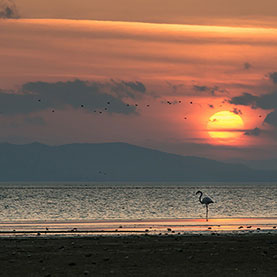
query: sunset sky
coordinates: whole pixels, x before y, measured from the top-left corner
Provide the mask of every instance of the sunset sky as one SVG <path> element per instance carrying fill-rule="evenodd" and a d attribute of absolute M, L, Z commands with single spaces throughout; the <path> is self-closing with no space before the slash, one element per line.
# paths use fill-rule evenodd
<path fill-rule="evenodd" d="M 25 143 L 36 141 L 53 145 L 80 142 L 124 142 L 184 155 L 191 155 L 223 160 L 234 159 L 262 159 L 277 158 L 277 0 L 173 0 L 169 1 L 157 0 L 81 0 L 24 0 L 12 1 L 0 0 L 0 120 L 0 142 Z"/>

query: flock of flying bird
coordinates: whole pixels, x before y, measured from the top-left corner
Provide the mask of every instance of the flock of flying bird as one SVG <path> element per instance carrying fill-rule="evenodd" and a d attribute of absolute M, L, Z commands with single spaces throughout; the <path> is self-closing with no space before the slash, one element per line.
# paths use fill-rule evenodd
<path fill-rule="evenodd" d="M 112 105 L 111 104 L 111 102 L 110 101 L 106 102 L 107 105 L 109 105 L 104 108 L 105 109 L 99 110 L 94 110 L 94 113 L 98 113 L 97 112 L 100 114 L 103 114 L 104 111 L 108 111 L 108 106 Z M 180 100 L 178 101 L 170 101 L 162 102 L 167 104 L 170 105 L 180 104 L 183 102 Z M 80 108 L 85 108 L 85 105 L 84 104 L 80 104 Z M 133 106 L 130 104 L 126 103 L 126 107 L 128 107 Z M 148 108 L 150 107 L 150 104 L 148 104 L 144 105 Z M 134 104 L 135 107 L 137 107 L 140 105 L 136 103 L 137 104 Z M 42 102 L 42 100 L 40 99 L 36 100 L 39 102 Z M 192 105 L 193 103 L 192 101 L 188 102 Z M 52 113 L 56 112 L 54 111 L 56 110 L 52 109 Z M 188 117 L 184 117 L 185 121 L 187 118 Z"/>
<path fill-rule="evenodd" d="M 94 110 L 94 113 L 103 114 L 104 112 L 109 110 L 108 107 L 109 106 L 111 105 L 111 102 L 109 101 L 105 103 L 108 105 L 104 109 L 100 110 Z M 180 104 L 183 102 L 181 100 L 177 101 L 176 100 L 172 101 L 168 101 L 169 100 L 161 102 L 169 105 L 173 105 Z M 84 104 L 80 104 L 80 108 L 85 108 L 85 106 Z M 132 106 L 132 105 L 127 103 L 126 106 L 128 107 Z M 137 107 L 140 105 L 136 103 L 134 106 Z M 146 107 L 149 108 L 150 106 L 150 104 L 147 104 Z M 190 101 L 189 104 L 192 105 L 193 103 L 194 102 Z M 185 116 L 184 119 L 187 120 L 188 118 L 189 117 Z M 212 105 L 207 105 L 209 106 L 214 108 L 214 106 Z M 56 110 L 52 109 L 52 113 L 56 112 L 54 111 Z M 41 99 L 38 99 L 38 102 L 41 102 Z M 259 118 L 262 118 L 262 115 L 259 115 Z"/>

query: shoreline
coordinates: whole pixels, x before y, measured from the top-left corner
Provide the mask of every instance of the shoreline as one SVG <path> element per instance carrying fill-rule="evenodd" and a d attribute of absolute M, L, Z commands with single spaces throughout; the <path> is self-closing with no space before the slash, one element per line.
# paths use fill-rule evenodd
<path fill-rule="evenodd" d="M 96 236 L 62 237 L 58 236 L 22 237 L 12 237 L 0 238 L 0 263 L 1 269 L 0 276 L 112 276 L 200 276 L 204 275 L 211 276 L 275 276 L 277 272 L 277 233 L 267 234 L 263 233 L 253 234 L 224 234 L 210 235 L 206 234 L 168 235 L 160 235 Z"/>
<path fill-rule="evenodd" d="M 117 234 L 121 233 L 132 234 L 142 234 L 146 233 L 154 235 L 159 234 L 173 233 L 178 234 L 217 233 L 241 233 L 245 232 L 249 233 L 268 232 L 277 232 L 277 217 L 272 217 L 268 218 L 264 217 L 265 218 L 211 218 L 208 222 L 201 218 L 179 219 L 161 219 L 117 220 L 93 220 L 79 221 L 75 220 L 71 221 L 38 221 L 0 222 L 0 236 L 26 235 L 48 235 L 63 234 L 67 235 L 71 234 L 75 235 L 98 234 Z"/>

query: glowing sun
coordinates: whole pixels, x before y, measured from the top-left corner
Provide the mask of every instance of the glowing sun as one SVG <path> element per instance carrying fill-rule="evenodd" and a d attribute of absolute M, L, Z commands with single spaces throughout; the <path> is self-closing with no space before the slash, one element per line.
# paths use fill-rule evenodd
<path fill-rule="evenodd" d="M 228 111 L 222 111 L 214 114 L 209 118 L 209 121 L 207 127 L 210 137 L 225 140 L 234 139 L 240 136 L 241 135 L 241 131 L 240 130 L 244 128 L 244 123 L 241 117 L 238 115 L 232 112 Z"/>

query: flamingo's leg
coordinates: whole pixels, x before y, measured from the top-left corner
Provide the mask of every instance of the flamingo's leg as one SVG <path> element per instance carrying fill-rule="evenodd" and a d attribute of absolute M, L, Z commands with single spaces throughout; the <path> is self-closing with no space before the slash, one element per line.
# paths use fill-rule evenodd
<path fill-rule="evenodd" d="M 206 221 L 208 221 L 208 205 L 206 205 Z"/>

